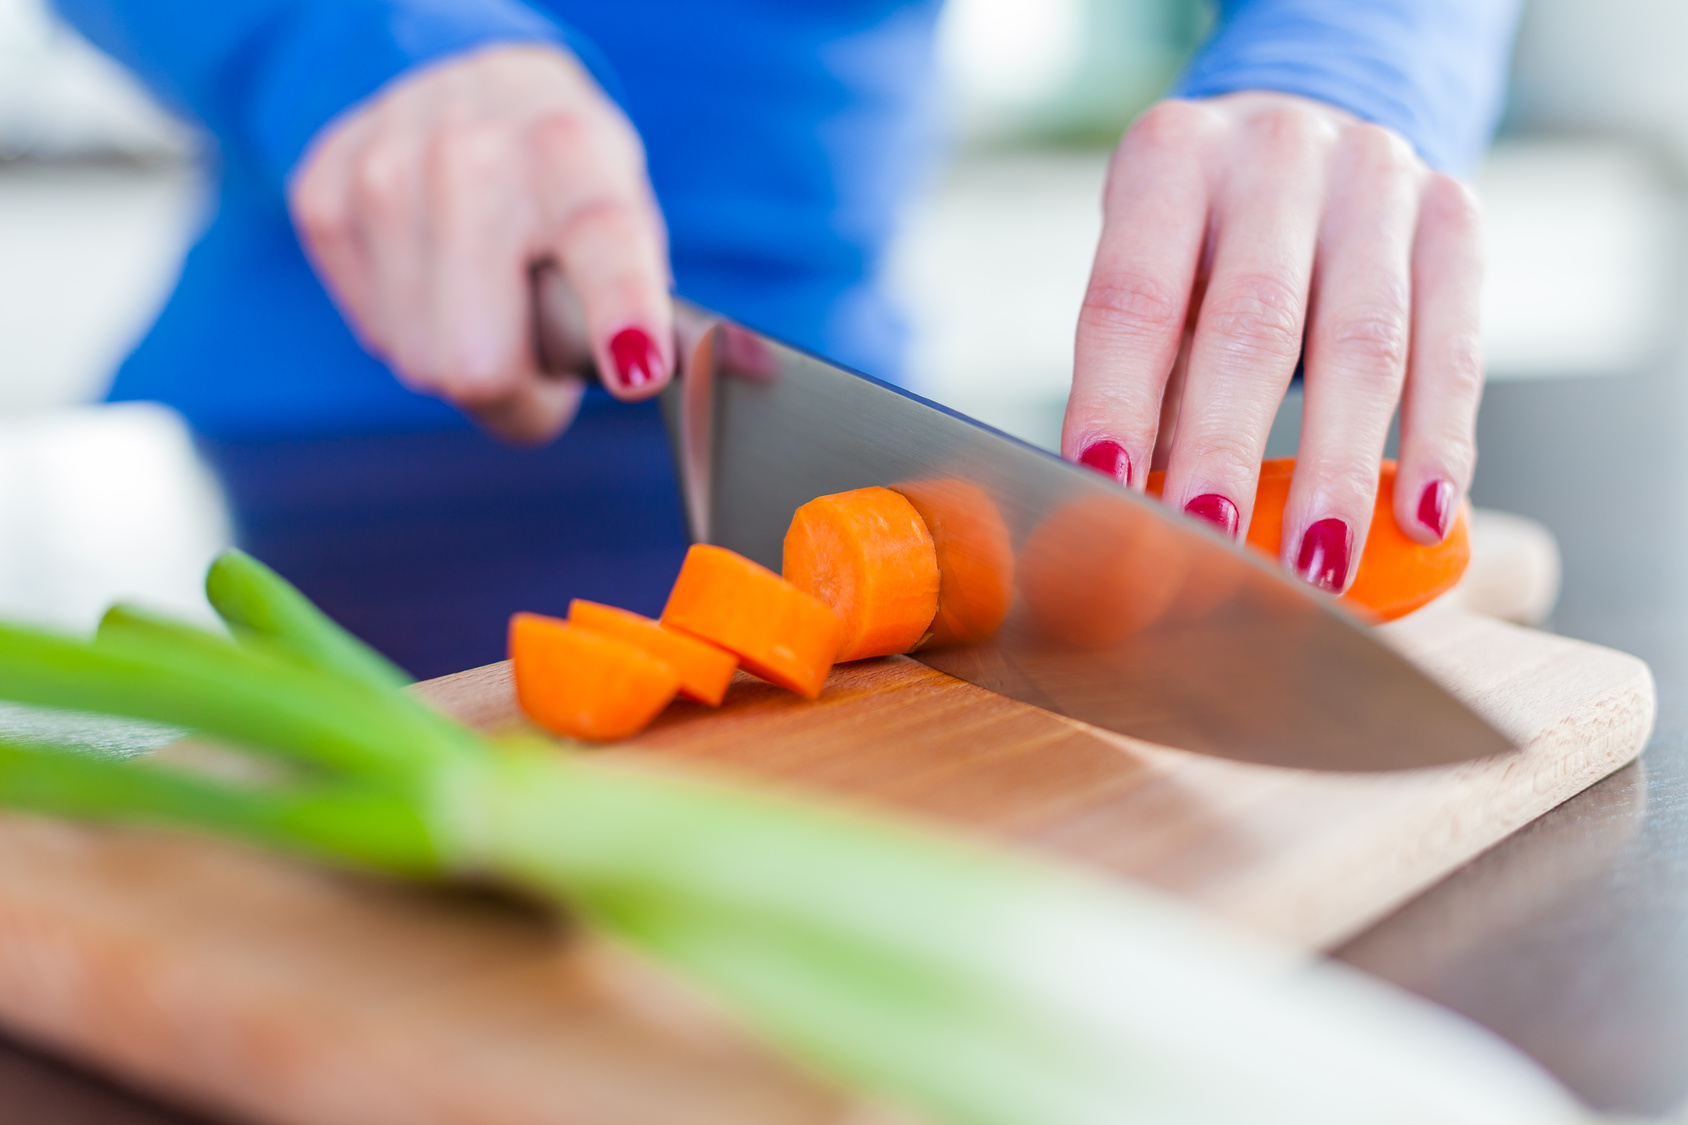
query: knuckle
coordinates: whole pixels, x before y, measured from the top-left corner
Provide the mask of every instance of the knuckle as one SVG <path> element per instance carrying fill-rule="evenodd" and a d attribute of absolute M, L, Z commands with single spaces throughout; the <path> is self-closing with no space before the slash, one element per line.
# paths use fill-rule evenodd
<path fill-rule="evenodd" d="M 1200 320 L 1211 332 L 1237 350 L 1277 358 L 1292 357 L 1300 352 L 1304 299 L 1296 289 L 1281 279 L 1264 273 L 1229 278 L 1218 290 L 1210 288 L 1202 308 Z"/>
<path fill-rule="evenodd" d="M 1252 127 L 1264 136 L 1273 149 L 1298 152 L 1310 150 L 1332 142 L 1336 137 L 1336 129 L 1332 122 L 1309 107 L 1298 105 L 1273 104 L 1257 113 L 1252 119 Z"/>
<path fill-rule="evenodd" d="M 374 209 L 385 210 L 397 206 L 405 196 L 409 179 L 407 155 L 393 145 L 379 144 L 366 150 L 356 162 L 352 175 L 353 191 L 361 204 Z"/>
<path fill-rule="evenodd" d="M 1416 153 L 1406 140 L 1391 129 L 1369 122 L 1362 122 L 1349 126 L 1343 133 L 1342 146 L 1361 168 L 1374 173 L 1386 175 L 1399 173 L 1415 168 L 1419 163 Z"/>
<path fill-rule="evenodd" d="M 428 171 L 435 179 L 449 182 L 466 180 L 483 181 L 497 174 L 507 150 L 502 129 L 486 123 L 456 120 L 443 123 L 434 130 L 428 146 Z"/>
<path fill-rule="evenodd" d="M 1481 338 L 1475 331 L 1457 334 L 1445 344 L 1438 379 L 1450 395 L 1461 400 L 1475 400 L 1480 396 L 1485 379 L 1485 365 Z"/>
<path fill-rule="evenodd" d="M 1138 273 L 1119 273 L 1096 279 L 1088 288 L 1081 306 L 1079 321 L 1081 328 L 1093 332 L 1136 339 L 1158 338 L 1173 333 L 1181 328 L 1184 312 L 1184 296 L 1159 280 Z"/>
<path fill-rule="evenodd" d="M 1321 342 L 1344 366 L 1391 379 L 1399 378 L 1404 372 L 1409 348 L 1409 329 L 1404 311 L 1380 308 L 1352 313 L 1331 326 Z"/>
<path fill-rule="evenodd" d="M 1481 225 L 1481 206 L 1475 190 L 1469 185 L 1445 173 L 1436 172 L 1431 174 L 1426 184 L 1421 206 L 1425 219 L 1471 233 L 1476 232 Z"/>
<path fill-rule="evenodd" d="M 1179 438 L 1180 454 L 1201 465 L 1205 475 L 1210 474 L 1218 480 L 1233 483 L 1246 493 L 1250 489 L 1242 487 L 1254 479 L 1260 468 L 1260 458 L 1257 450 L 1238 441 L 1228 433 L 1198 433 Z"/>
<path fill-rule="evenodd" d="M 1152 150 L 1180 147 L 1188 143 L 1191 139 L 1205 136 L 1217 125 L 1218 117 L 1210 107 L 1197 102 L 1180 99 L 1166 99 L 1157 103 L 1141 114 L 1129 129 L 1127 137 L 1133 146 Z"/>
<path fill-rule="evenodd" d="M 645 217 L 643 210 L 626 200 L 609 196 L 597 196 L 583 200 L 561 220 L 558 236 L 564 246 L 577 246 L 589 240 L 627 247 L 638 245 Z"/>
<path fill-rule="evenodd" d="M 537 114 L 528 126 L 531 141 L 560 160 L 570 161 L 589 160 L 612 162 L 618 164 L 642 164 L 644 157 L 642 145 L 636 132 L 625 119 L 616 114 L 592 112 L 574 107 L 559 107 Z"/>
<path fill-rule="evenodd" d="M 558 158 L 566 160 L 575 156 L 590 144 L 590 125 L 583 114 L 573 109 L 557 108 L 537 114 L 527 127 L 531 142 Z"/>

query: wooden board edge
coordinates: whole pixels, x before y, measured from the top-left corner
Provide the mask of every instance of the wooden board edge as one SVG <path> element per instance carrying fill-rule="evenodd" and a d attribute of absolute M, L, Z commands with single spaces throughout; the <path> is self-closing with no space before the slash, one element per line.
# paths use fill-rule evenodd
<path fill-rule="evenodd" d="M 1603 651 L 1630 664 L 1631 678 L 1594 701 L 1590 709 L 1603 716 L 1602 737 L 1582 744 L 1587 751 L 1577 754 L 1560 739 L 1571 732 L 1557 731 L 1528 748 L 1535 785 L 1523 790 L 1530 798 L 1506 808 L 1484 803 L 1489 815 L 1448 816 L 1442 820 L 1448 831 L 1445 852 L 1466 857 L 1458 864 L 1425 861 L 1415 869 L 1403 870 L 1386 891 L 1383 879 L 1369 885 L 1380 887 L 1373 905 L 1356 909 L 1341 923 L 1330 921 L 1301 931 L 1295 939 L 1310 948 L 1327 951 L 1352 940 L 1521 829 L 1640 758 L 1655 726 L 1657 711 L 1656 686 L 1649 666 L 1637 657 L 1609 649 Z M 1527 767 L 1507 764 L 1504 760 L 1454 766 L 1460 790 L 1493 788 L 1491 779 L 1507 770 Z M 1438 797 L 1445 791 L 1431 789 Z"/>

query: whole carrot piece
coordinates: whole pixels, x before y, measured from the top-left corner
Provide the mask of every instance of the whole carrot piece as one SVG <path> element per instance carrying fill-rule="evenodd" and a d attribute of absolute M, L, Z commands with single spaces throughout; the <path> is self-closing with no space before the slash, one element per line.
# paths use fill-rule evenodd
<path fill-rule="evenodd" d="M 1385 460 L 1380 464 L 1379 485 L 1371 525 L 1352 586 L 1339 601 L 1373 620 L 1391 621 L 1423 606 L 1452 587 L 1463 574 L 1470 560 L 1469 520 L 1463 507 L 1442 542 L 1427 547 L 1410 539 L 1396 525 L 1392 511 L 1397 462 Z M 1295 465 L 1294 457 L 1263 461 L 1247 543 L 1276 562 L 1281 552 L 1284 510 Z M 1150 494 L 1159 496 L 1165 474 L 1151 473 L 1147 487 Z"/>

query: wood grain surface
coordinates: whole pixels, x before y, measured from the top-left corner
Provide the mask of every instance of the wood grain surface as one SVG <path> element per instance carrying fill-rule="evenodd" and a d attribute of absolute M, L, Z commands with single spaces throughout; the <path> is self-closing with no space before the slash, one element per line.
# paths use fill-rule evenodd
<path fill-rule="evenodd" d="M 94 828 L 20 816 L 0 816 L 0 1022 L 17 1034 L 86 1059 L 131 1082 L 235 1118 L 277 1125 L 734 1123 L 863 1122 L 880 1117 L 770 1057 L 676 985 L 542 915 L 473 893 L 418 889 L 270 858 L 243 848 L 165 832 Z M 1388 775 L 1319 775 L 1204 759 L 1114 736 L 987 693 L 898 657 L 840 668 L 815 705 L 744 678 L 720 713 L 678 705 L 641 739 L 604 753 L 672 760 L 897 809 L 1158 885 L 1236 923 L 1317 949 L 1339 940 L 1636 754 L 1653 722 L 1652 681 L 1644 663 L 1619 653 L 1483 618 L 1448 603 L 1384 628 L 1387 638 L 1525 745 L 1508 758 Z M 438 703 L 483 727 L 518 722 L 502 664 L 426 684 Z"/>

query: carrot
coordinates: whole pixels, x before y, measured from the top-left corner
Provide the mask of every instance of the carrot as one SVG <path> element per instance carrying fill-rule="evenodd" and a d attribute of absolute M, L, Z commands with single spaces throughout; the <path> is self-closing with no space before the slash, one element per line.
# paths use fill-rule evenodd
<path fill-rule="evenodd" d="M 919 644 L 937 614 L 940 578 L 933 537 L 913 504 L 903 494 L 875 486 L 822 496 L 798 507 L 785 537 L 782 572 L 787 581 L 831 607 L 844 624 L 836 659 L 840 662 L 905 652 Z"/>
<path fill-rule="evenodd" d="M 530 720 L 558 734 L 597 741 L 615 740 L 639 733 L 673 699 L 679 687 L 679 677 L 667 664 L 633 644 L 550 617 L 529 613 L 516 613 L 510 620 L 509 644 L 518 701 Z"/>
<path fill-rule="evenodd" d="M 1028 537 L 1020 557 L 1020 585 L 1036 623 L 1044 633 L 1062 642 L 1087 647 L 1100 647 L 1120 642 L 1163 616 L 1183 585 L 1186 563 L 1181 545 L 1166 525 L 1128 500 L 1108 495 L 1088 495 L 1057 509 Z"/>
<path fill-rule="evenodd" d="M 936 615 L 930 624 L 930 639 L 922 647 L 975 642 L 993 635 L 1005 619 L 1012 601 L 1014 557 L 1008 529 L 997 507 L 984 490 L 958 479 L 898 483 L 893 488 L 909 500 L 931 534 L 939 573 Z"/>
<path fill-rule="evenodd" d="M 691 546 L 661 616 L 663 625 L 710 642 L 738 656 L 747 671 L 810 698 L 818 697 L 838 649 L 843 624 L 831 609 L 766 568 L 727 549 L 705 544 Z"/>
<path fill-rule="evenodd" d="M 574 599 L 570 602 L 568 618 L 570 624 L 633 644 L 667 664 L 679 676 L 681 696 L 717 707 L 722 701 L 738 664 L 737 657 L 718 646 L 666 627 L 659 622 L 630 611 L 582 599 Z"/>
<path fill-rule="evenodd" d="M 1470 557 L 1469 527 L 1466 512 L 1462 509 L 1441 543 L 1426 547 L 1406 537 L 1393 519 L 1393 495 L 1397 463 L 1385 459 L 1380 466 L 1379 487 L 1371 524 L 1352 587 L 1338 600 L 1369 618 L 1386 621 L 1401 617 L 1450 589 L 1464 573 Z M 1247 543 L 1276 562 L 1281 552 L 1284 512 L 1296 459 L 1284 458 L 1263 461 Z M 1148 485 L 1150 493 L 1159 496 L 1165 475 L 1150 473 Z"/>

